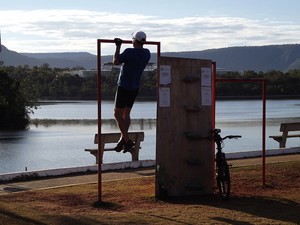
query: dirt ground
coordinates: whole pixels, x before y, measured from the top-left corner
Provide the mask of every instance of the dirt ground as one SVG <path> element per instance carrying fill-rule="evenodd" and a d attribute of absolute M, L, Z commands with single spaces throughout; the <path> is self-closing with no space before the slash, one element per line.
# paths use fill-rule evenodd
<path fill-rule="evenodd" d="M 262 186 L 261 173 L 261 165 L 235 167 L 231 169 L 232 179 L 232 195 L 229 201 L 222 201 L 217 194 L 206 196 L 198 196 L 158 200 L 154 197 L 155 181 L 154 176 L 103 182 L 102 191 L 102 200 L 99 204 L 97 197 L 97 184 L 87 184 L 43 190 L 31 191 L 0 196 L 0 224 L 103 224 L 300 224 L 300 161 L 292 161 L 268 164 L 266 172 L 266 185 Z"/>

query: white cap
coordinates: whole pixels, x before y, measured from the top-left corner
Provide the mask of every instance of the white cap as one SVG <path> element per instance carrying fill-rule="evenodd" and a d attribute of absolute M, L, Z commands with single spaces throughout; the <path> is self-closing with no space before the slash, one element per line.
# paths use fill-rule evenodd
<path fill-rule="evenodd" d="M 146 42 L 146 35 L 143 31 L 140 31 L 132 33 L 132 38 L 133 38 L 140 42 Z"/>

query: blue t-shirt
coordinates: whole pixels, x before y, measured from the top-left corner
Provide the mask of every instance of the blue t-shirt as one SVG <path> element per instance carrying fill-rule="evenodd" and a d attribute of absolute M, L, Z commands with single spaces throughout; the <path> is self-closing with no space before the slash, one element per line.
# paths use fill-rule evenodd
<path fill-rule="evenodd" d="M 118 60 L 119 62 L 123 64 L 121 68 L 120 73 L 118 80 L 118 85 L 122 87 L 123 88 L 130 90 L 135 90 L 139 88 L 141 76 L 146 66 L 150 59 L 150 52 L 148 49 L 142 48 L 128 48 L 124 50 L 124 52 L 119 55 Z"/>

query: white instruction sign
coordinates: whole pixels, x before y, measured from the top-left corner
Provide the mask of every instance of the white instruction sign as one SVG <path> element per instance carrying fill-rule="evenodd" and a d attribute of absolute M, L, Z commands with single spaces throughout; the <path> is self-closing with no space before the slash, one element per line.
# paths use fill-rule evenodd
<path fill-rule="evenodd" d="M 169 65 L 161 65 L 160 68 L 160 79 L 159 84 L 166 85 L 171 83 L 171 66 Z"/>
<path fill-rule="evenodd" d="M 160 87 L 159 90 L 159 107 L 170 107 L 170 88 L 166 87 Z"/>
<path fill-rule="evenodd" d="M 203 68 L 201 68 L 201 86 L 204 86 L 211 87 L 211 80 L 212 82 L 211 73 L 212 73 L 211 68 L 207 67 Z"/>
<path fill-rule="evenodd" d="M 211 87 L 203 87 L 205 86 L 201 87 L 201 91 L 202 105 L 205 106 L 211 106 L 212 102 L 211 89 Z"/>

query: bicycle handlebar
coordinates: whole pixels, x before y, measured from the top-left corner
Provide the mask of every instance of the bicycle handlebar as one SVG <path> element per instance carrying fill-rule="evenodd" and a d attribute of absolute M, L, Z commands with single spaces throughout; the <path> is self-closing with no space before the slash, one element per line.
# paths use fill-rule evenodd
<path fill-rule="evenodd" d="M 191 132 L 185 132 L 185 135 L 190 138 L 194 139 L 203 140 L 205 139 L 210 140 L 214 140 L 216 142 L 220 142 L 226 139 L 237 139 L 243 137 L 240 135 L 230 135 L 223 137 L 220 136 L 221 130 L 219 129 L 213 129 L 215 130 L 211 130 L 212 134 L 213 135 L 208 136 L 204 136 L 196 135 Z"/>
<path fill-rule="evenodd" d="M 221 137 L 221 140 L 230 139 L 235 139 L 242 138 L 242 136 L 240 135 L 227 135 L 229 136 Z M 202 141 L 204 139 L 213 140 L 214 138 L 214 136 L 209 136 L 207 137 L 201 137 Z"/>
<path fill-rule="evenodd" d="M 237 139 L 243 137 L 240 135 L 229 135 L 222 138 L 222 140 L 224 140 L 228 138 L 229 139 Z"/>

